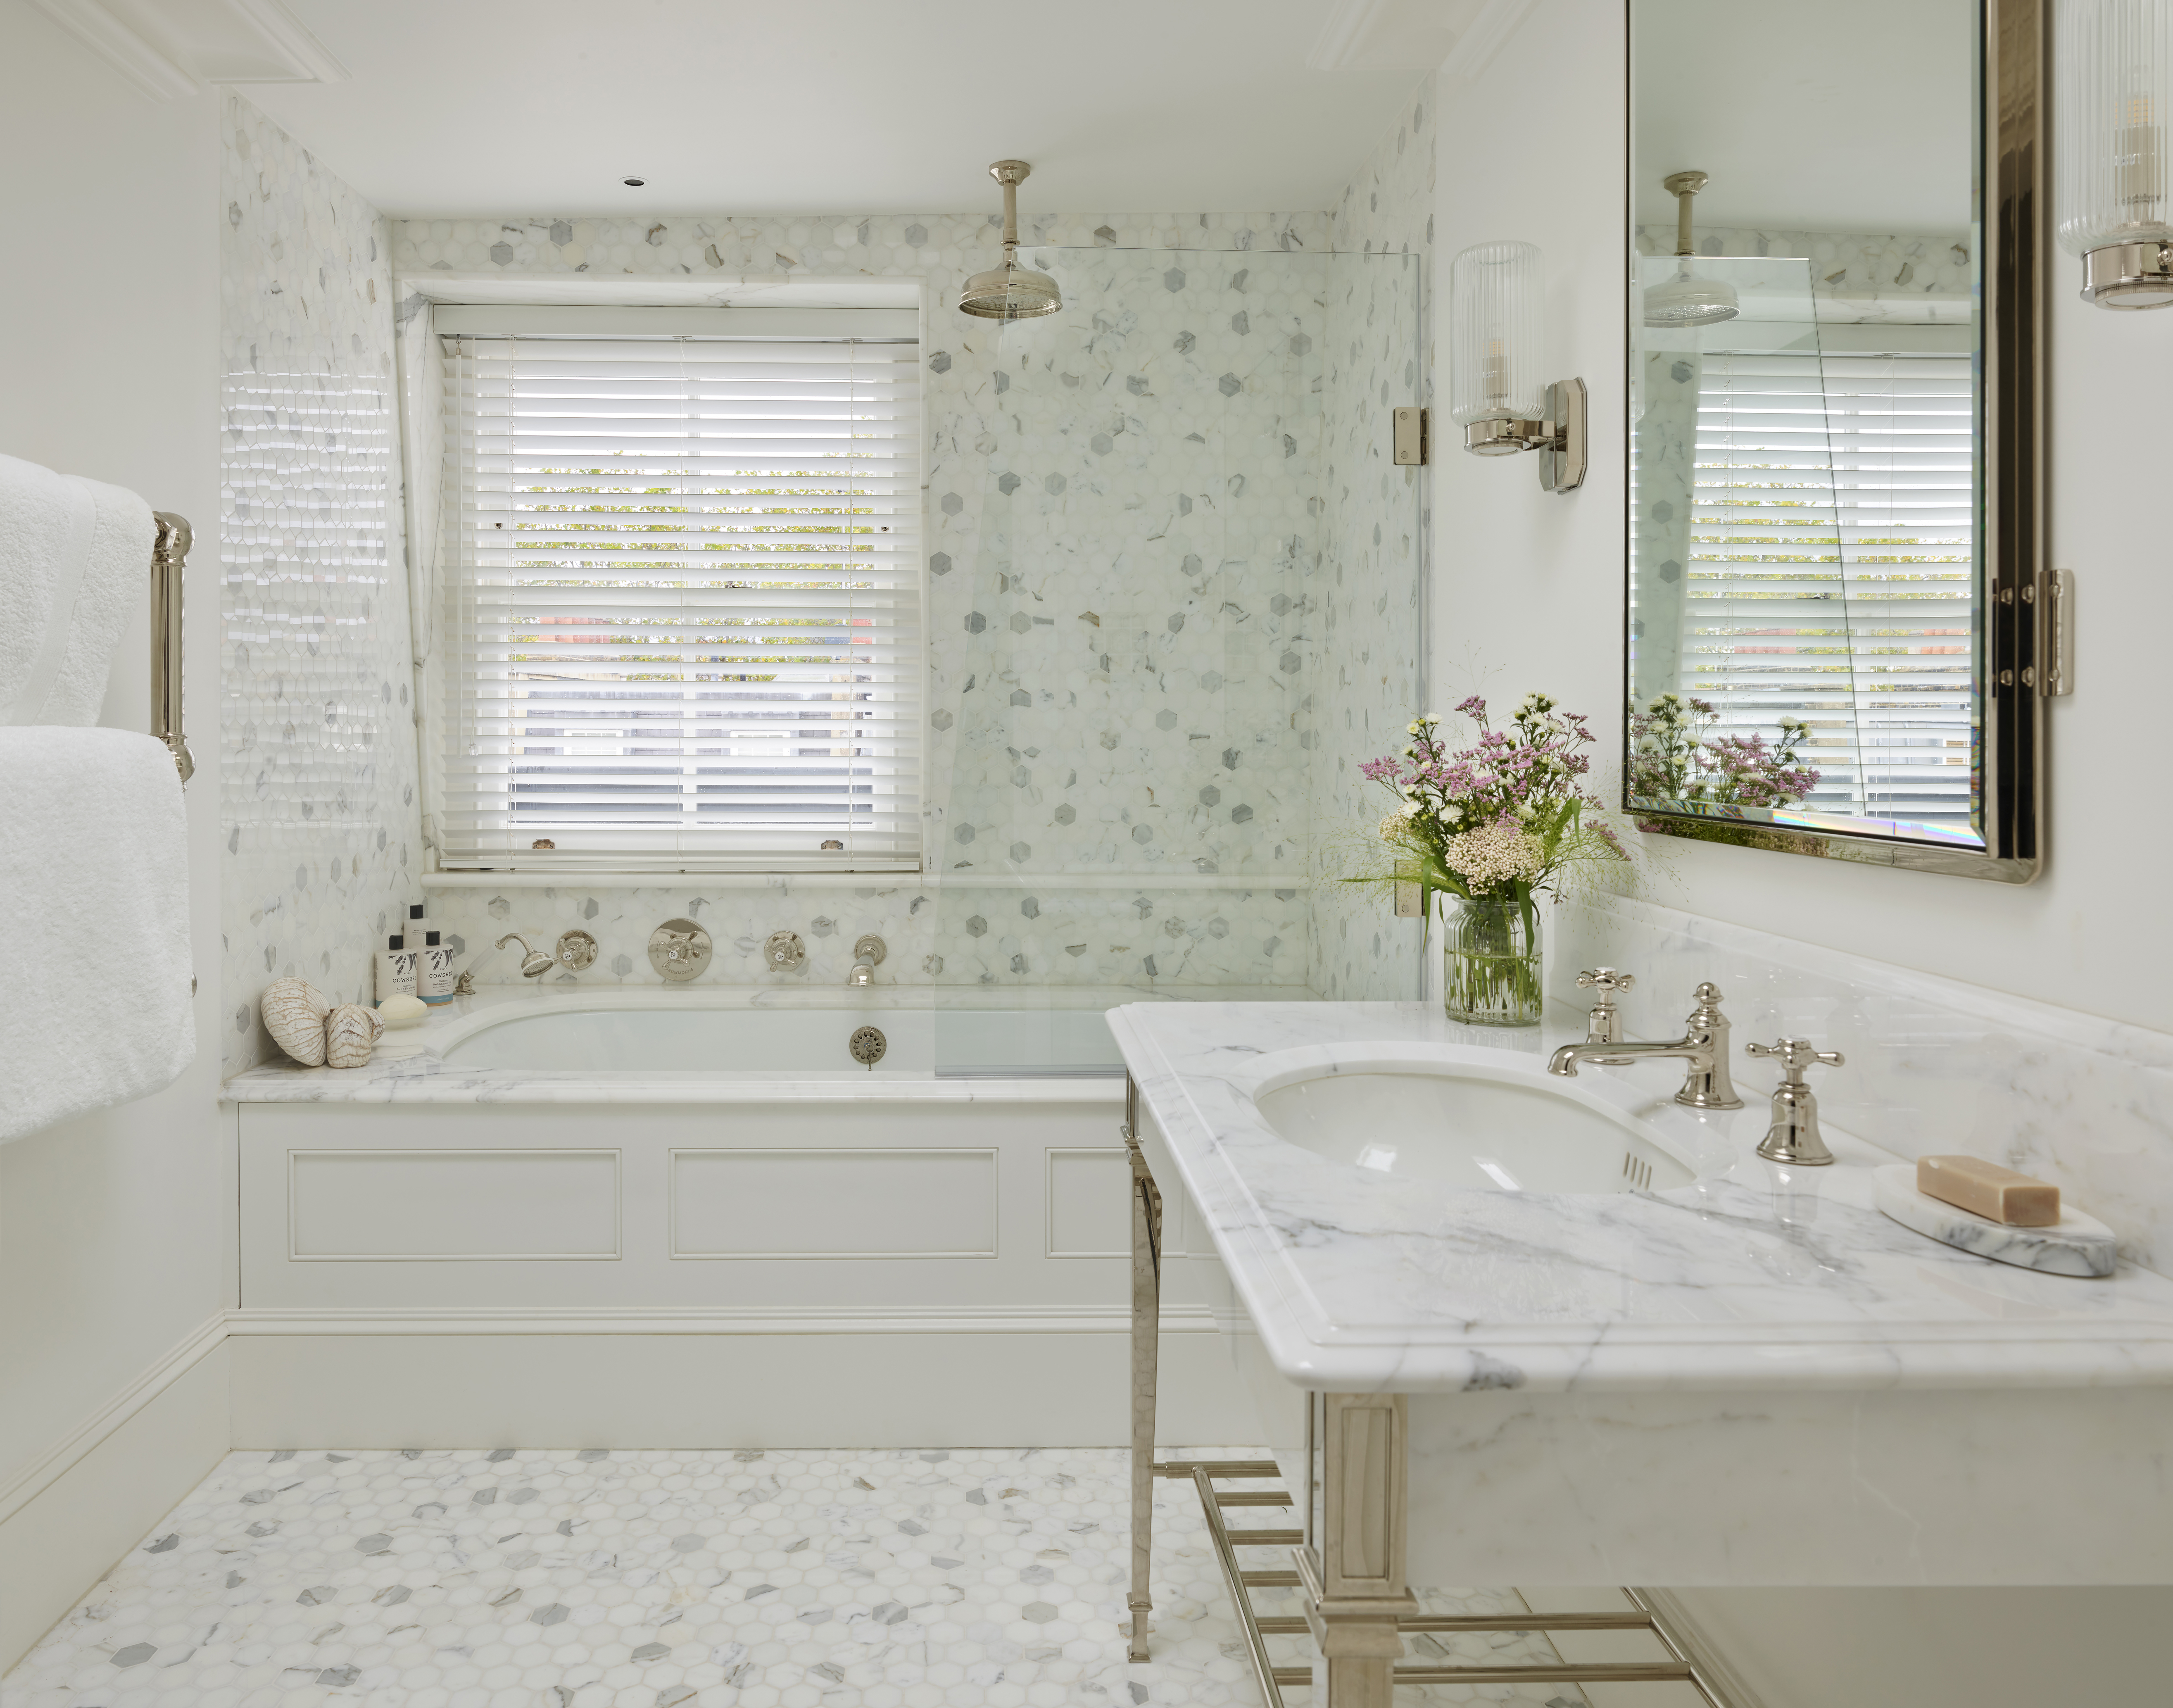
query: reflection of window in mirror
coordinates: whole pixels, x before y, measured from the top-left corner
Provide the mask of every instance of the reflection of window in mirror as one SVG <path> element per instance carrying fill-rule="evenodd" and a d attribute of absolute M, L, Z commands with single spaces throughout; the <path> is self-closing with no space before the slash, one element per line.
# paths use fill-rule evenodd
<path fill-rule="evenodd" d="M 1815 8 L 1721 0 L 1634 0 L 1630 784 L 1633 801 L 1724 818 L 1867 832 L 1967 849 L 1980 846 L 1976 203 L 1973 178 L 1977 19 L 1970 0 L 1832 0 Z M 1712 829 L 1725 840 L 1747 833 L 1724 822 Z"/>

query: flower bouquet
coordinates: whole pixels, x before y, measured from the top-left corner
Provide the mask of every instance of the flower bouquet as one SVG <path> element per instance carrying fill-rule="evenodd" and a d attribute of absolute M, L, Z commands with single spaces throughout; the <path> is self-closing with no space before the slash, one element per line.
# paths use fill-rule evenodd
<path fill-rule="evenodd" d="M 1789 715 L 1778 719 L 1777 738 L 1769 745 L 1763 735 L 1712 736 L 1711 730 L 1719 721 L 1719 711 L 1709 702 L 1670 692 L 1661 694 L 1630 718 L 1628 774 L 1631 806 L 1663 807 L 1680 801 L 1766 809 L 1783 807 L 1806 798 L 1821 780 L 1821 772 L 1802 760 L 1798 751 L 1809 737 L 1809 725 Z M 1755 846 L 1793 846 L 1793 842 L 1750 821 L 1727 817 L 1675 819 L 1664 826 L 1640 819 L 1639 828 L 1666 828 L 1676 834 Z"/>
<path fill-rule="evenodd" d="M 1520 703 L 1507 731 L 1491 728 L 1485 699 L 1474 695 L 1455 709 L 1479 726 L 1475 745 L 1453 752 L 1438 734 L 1439 719 L 1426 716 L 1408 725 L 1411 741 L 1400 756 L 1368 761 L 1361 773 L 1390 790 L 1397 804 L 1378 825 L 1379 839 L 1394 853 L 1394 878 L 1445 896 L 1445 1005 L 1450 1019 L 1477 1025 L 1523 1026 L 1539 1023 L 1541 1006 L 1540 928 L 1534 898 L 1629 858 L 1615 833 L 1599 816 L 1604 804 L 1582 783 L 1591 765 L 1584 749 L 1594 741 L 1583 717 L 1557 712 L 1554 700 L 1535 692 Z"/>

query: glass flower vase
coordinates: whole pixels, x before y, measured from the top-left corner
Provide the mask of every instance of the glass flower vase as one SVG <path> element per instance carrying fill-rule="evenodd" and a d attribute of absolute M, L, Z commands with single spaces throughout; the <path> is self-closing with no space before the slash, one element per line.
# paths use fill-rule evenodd
<path fill-rule="evenodd" d="M 1444 1007 L 1450 1021 L 1480 1026 L 1523 1026 L 1538 1025 L 1541 1018 L 1541 935 L 1538 900 L 1520 905 L 1514 897 L 1465 898 L 1444 895 L 1442 917 L 1444 961 Z"/>

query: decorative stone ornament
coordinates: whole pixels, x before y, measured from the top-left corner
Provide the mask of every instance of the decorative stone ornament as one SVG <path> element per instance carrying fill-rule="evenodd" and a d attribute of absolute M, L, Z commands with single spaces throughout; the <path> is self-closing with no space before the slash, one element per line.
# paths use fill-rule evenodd
<path fill-rule="evenodd" d="M 332 1001 L 308 982 L 297 977 L 275 980 L 262 994 L 259 1008 L 267 1030 L 281 1049 L 301 1064 L 312 1067 L 324 1064 L 326 1059 L 326 1019 L 333 1006 Z"/>
<path fill-rule="evenodd" d="M 383 1034 L 384 1024 L 375 1010 L 359 1004 L 347 1004 L 332 1010 L 326 1026 L 326 1059 L 327 1065 L 337 1069 L 359 1068 L 369 1062 L 374 1045 Z"/>

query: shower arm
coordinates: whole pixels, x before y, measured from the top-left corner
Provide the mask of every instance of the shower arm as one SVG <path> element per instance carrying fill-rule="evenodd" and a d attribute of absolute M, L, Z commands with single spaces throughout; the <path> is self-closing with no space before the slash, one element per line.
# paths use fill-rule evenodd
<path fill-rule="evenodd" d="M 1692 199 L 1709 181 L 1708 175 L 1701 171 L 1686 171 L 1671 175 L 1663 180 L 1663 188 L 1676 197 L 1679 203 L 1677 238 L 1674 254 L 1678 256 L 1687 256 L 1694 253 Z"/>
<path fill-rule="evenodd" d="M 1002 241 L 1006 265 L 1015 264 L 1018 241 L 1016 212 L 1017 186 L 1030 170 L 1024 161 L 1004 160 L 991 165 L 989 174 L 1002 186 L 1004 201 Z"/>

